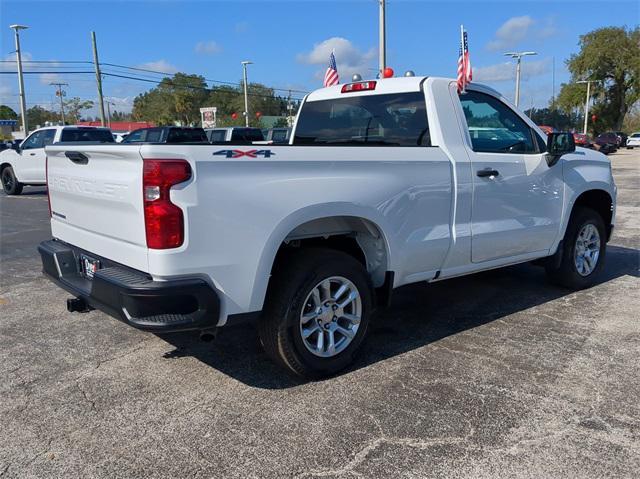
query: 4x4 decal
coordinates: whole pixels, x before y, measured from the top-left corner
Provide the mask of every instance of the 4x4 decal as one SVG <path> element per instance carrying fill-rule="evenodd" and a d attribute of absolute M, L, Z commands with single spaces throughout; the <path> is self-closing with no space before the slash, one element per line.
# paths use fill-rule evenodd
<path fill-rule="evenodd" d="M 276 154 L 270 150 L 254 150 L 256 149 L 244 151 L 242 150 L 219 150 L 213 153 L 214 156 L 224 156 L 227 158 L 239 158 L 245 156 L 252 158 L 257 158 L 259 155 L 265 158 L 269 158 Z"/>

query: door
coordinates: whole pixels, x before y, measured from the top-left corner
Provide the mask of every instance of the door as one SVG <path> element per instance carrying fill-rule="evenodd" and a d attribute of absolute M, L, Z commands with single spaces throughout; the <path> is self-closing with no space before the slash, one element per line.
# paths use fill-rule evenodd
<path fill-rule="evenodd" d="M 548 167 L 545 142 L 516 112 L 496 97 L 476 91 L 469 91 L 459 96 L 466 121 L 470 139 L 468 147 L 472 165 L 473 181 L 472 222 L 472 261 L 476 263 L 544 251 L 550 248 L 559 230 L 562 211 L 563 188 L 562 167 Z"/>
<path fill-rule="evenodd" d="M 44 148 L 47 144 L 52 144 L 56 133 L 56 129 L 46 129 L 36 131 L 21 144 L 20 163 L 18 167 L 18 177 L 21 182 L 26 183 L 45 183 L 46 179 L 45 171 L 46 163 L 46 156 Z"/>

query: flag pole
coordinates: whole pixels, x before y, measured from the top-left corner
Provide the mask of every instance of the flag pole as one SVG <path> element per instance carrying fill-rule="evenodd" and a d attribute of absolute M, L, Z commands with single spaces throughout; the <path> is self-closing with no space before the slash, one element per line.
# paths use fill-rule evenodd
<path fill-rule="evenodd" d="M 460 50 L 462 53 L 463 59 L 464 57 L 464 28 L 462 24 L 460 26 Z M 466 81 L 463 82 L 462 94 L 466 93 Z M 466 71 L 462 73 L 466 74 Z"/>

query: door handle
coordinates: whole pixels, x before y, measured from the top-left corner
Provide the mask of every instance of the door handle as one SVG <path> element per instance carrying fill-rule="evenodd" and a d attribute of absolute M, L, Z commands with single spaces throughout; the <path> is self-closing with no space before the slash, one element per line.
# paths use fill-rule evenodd
<path fill-rule="evenodd" d="M 66 151 L 65 156 L 74 163 L 84 165 L 88 164 L 89 159 L 86 155 L 81 152 L 73 151 Z"/>
<path fill-rule="evenodd" d="M 486 169 L 478 170 L 477 172 L 477 176 L 480 177 L 494 177 L 499 176 L 499 172 L 497 170 L 490 168 L 484 168 Z"/>
<path fill-rule="evenodd" d="M 33 153 L 30 153 L 30 156 L 34 156 L 37 154 Z"/>

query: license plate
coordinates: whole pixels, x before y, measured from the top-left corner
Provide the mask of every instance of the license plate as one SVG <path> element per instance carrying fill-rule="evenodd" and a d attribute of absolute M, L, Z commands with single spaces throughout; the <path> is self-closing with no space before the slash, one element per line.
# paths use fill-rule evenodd
<path fill-rule="evenodd" d="M 89 279 L 93 279 L 95 273 L 101 266 L 100 261 L 83 254 L 80 257 L 80 264 L 82 273 L 85 277 Z"/>

